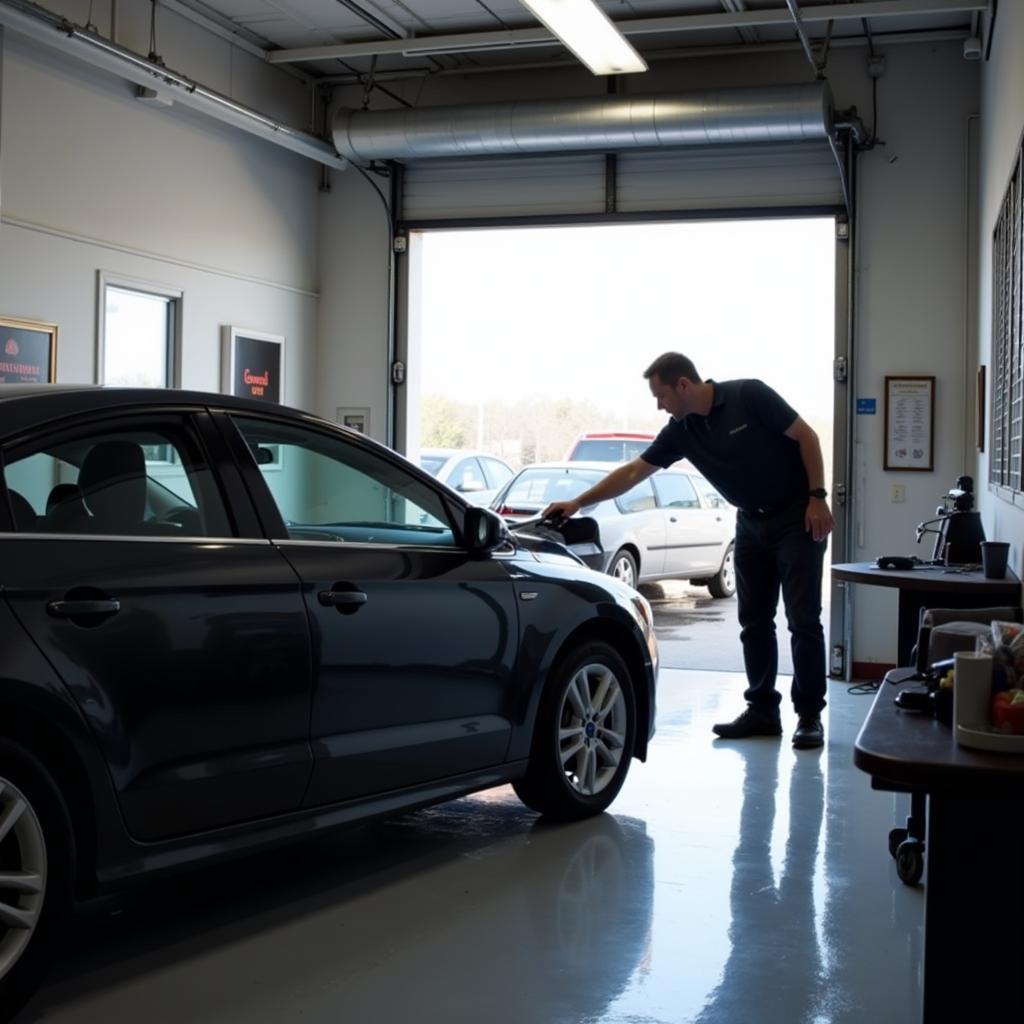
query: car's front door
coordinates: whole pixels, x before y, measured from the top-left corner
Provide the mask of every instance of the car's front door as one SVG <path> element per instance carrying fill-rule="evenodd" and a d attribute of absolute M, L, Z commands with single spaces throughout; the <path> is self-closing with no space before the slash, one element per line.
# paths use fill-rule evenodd
<path fill-rule="evenodd" d="M 717 572 L 720 567 L 726 544 L 732 537 L 727 537 L 722 512 L 718 509 L 703 507 L 690 477 L 683 473 L 663 472 L 652 477 L 659 505 L 666 523 L 665 558 L 664 574 L 682 576 Z"/>
<path fill-rule="evenodd" d="M 350 440 L 309 426 L 232 415 L 231 420 L 244 442 L 236 448 L 254 493 L 263 493 L 268 530 L 281 534 L 277 545 L 298 572 L 313 628 L 317 678 L 312 715 L 312 734 L 316 765 L 306 804 L 315 805 L 378 793 L 493 766 L 503 761 L 518 703 L 516 676 L 518 628 L 513 585 L 500 559 L 470 556 L 461 546 L 442 495 L 396 458 L 367 442 Z M 261 453 L 268 449 L 279 451 L 278 465 L 271 465 Z"/>
<path fill-rule="evenodd" d="M 208 442 L 224 447 L 206 412 L 195 410 L 116 418 L 20 442 L 4 451 L 4 478 L 14 516 L 13 530 L 0 530 L 0 586 L 15 613 L 63 679 L 90 726 L 107 763 L 127 827 L 134 837 L 152 841 L 298 809 L 313 766 L 307 731 L 312 686 L 309 630 L 296 574 L 270 541 L 256 539 L 258 524 L 233 463 L 226 460 L 218 479 Z"/>

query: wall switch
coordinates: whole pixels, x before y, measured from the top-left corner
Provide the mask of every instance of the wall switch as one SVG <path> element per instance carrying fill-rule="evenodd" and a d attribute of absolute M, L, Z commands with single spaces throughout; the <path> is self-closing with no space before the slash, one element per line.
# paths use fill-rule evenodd
<path fill-rule="evenodd" d="M 893 485 L 891 489 L 891 503 L 901 503 L 905 502 L 905 485 Z"/>

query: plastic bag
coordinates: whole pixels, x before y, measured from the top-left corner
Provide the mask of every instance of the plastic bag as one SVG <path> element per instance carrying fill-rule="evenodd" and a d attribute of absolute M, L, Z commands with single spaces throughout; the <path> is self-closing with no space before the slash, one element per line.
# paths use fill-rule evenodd
<path fill-rule="evenodd" d="M 983 634 L 977 638 L 976 649 L 979 653 L 990 654 L 993 660 L 994 689 L 1018 688 L 1024 685 L 1024 627 L 1018 622 L 992 621 L 989 635 Z"/>

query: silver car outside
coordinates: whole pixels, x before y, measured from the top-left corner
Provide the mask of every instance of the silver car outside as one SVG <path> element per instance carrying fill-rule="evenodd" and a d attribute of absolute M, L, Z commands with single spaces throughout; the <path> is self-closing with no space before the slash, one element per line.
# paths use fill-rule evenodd
<path fill-rule="evenodd" d="M 729 598 L 735 593 L 733 550 L 735 531 L 735 512 L 703 476 L 685 463 L 657 473 L 620 497 L 581 509 L 581 514 L 594 518 L 599 525 L 602 553 L 594 559 L 592 566 L 631 585 L 663 579 L 686 579 L 696 585 L 707 586 L 713 598 Z M 609 464 L 573 461 L 540 463 L 523 468 L 499 492 L 490 507 L 512 522 L 535 516 L 552 501 L 573 499 L 608 474 Z"/>

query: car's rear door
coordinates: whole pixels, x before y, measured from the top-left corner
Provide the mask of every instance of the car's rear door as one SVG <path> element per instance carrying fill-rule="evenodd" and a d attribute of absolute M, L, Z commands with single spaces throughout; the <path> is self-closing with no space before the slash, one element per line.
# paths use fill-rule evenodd
<path fill-rule="evenodd" d="M 669 471 L 656 474 L 652 480 L 666 524 L 665 559 L 665 575 L 690 576 L 717 572 L 721 564 L 727 542 L 732 539 L 724 523 L 722 510 L 702 505 L 693 481 L 686 473 Z"/>
<path fill-rule="evenodd" d="M 513 722 L 522 709 L 517 684 L 518 618 L 512 581 L 500 559 L 470 555 L 461 547 L 442 493 L 396 458 L 361 440 L 351 440 L 312 424 L 281 425 L 255 417 L 235 415 L 221 420 L 269 531 L 300 577 L 313 632 L 316 681 L 312 712 L 312 737 L 316 763 L 306 804 L 317 805 L 379 793 L 497 765 L 505 758 Z M 280 452 L 276 467 L 261 454 L 268 449 Z"/>
<path fill-rule="evenodd" d="M 295 571 L 268 540 L 258 538 L 258 522 L 240 478 L 207 411 L 191 408 L 111 417 L 62 429 L 46 429 L 3 447 L 8 522 L 0 528 L 0 585 L 9 604 L 73 694 L 105 757 L 129 833 L 143 841 L 181 835 L 298 809 L 312 770 L 308 731 L 311 692 L 310 633 Z"/>
<path fill-rule="evenodd" d="M 642 579 L 656 579 L 663 575 L 665 566 L 666 516 L 658 507 L 650 480 L 646 478 L 615 500 L 615 504 L 622 514 L 620 526 L 627 536 L 637 544 L 640 555 L 639 573 Z M 620 541 L 610 542 L 614 534 L 606 528 L 602 520 L 601 525 L 601 541 L 606 550 L 614 555 L 612 548 L 619 545 Z"/>

